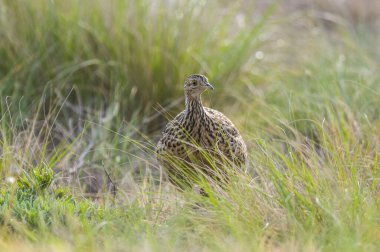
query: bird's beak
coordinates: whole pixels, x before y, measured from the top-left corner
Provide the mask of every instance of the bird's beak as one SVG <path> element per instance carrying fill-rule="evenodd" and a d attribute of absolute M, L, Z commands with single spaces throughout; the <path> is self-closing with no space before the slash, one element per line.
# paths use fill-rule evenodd
<path fill-rule="evenodd" d="M 206 83 L 205 86 L 209 89 L 214 90 L 214 88 L 210 83 Z"/>

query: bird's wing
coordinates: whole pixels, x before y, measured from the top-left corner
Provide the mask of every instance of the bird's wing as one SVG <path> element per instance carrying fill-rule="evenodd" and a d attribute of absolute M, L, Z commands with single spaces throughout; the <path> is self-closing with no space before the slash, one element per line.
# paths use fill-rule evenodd
<path fill-rule="evenodd" d="M 208 115 L 217 126 L 221 128 L 222 132 L 220 132 L 220 141 L 218 141 L 218 147 L 222 150 L 230 150 L 225 152 L 226 156 L 230 156 L 232 153 L 233 158 L 240 163 L 245 163 L 247 158 L 247 151 L 246 146 L 242 137 L 237 129 L 230 119 L 229 119 L 222 113 L 214 109 L 206 108 L 206 111 Z"/>
<path fill-rule="evenodd" d="M 162 133 L 162 136 L 157 145 L 156 152 L 158 155 L 165 154 L 172 154 L 176 156 L 181 157 L 185 155 L 185 149 L 183 145 L 186 135 L 182 126 L 181 122 L 184 116 L 184 112 L 179 113 L 173 120 L 168 123 Z"/>
<path fill-rule="evenodd" d="M 206 111 L 209 117 L 210 116 L 211 117 L 213 122 L 215 123 L 220 127 L 221 127 L 225 134 L 228 134 L 229 136 L 236 137 L 240 135 L 234 124 L 233 124 L 231 120 L 222 113 L 216 110 L 209 108 L 205 108 Z"/>

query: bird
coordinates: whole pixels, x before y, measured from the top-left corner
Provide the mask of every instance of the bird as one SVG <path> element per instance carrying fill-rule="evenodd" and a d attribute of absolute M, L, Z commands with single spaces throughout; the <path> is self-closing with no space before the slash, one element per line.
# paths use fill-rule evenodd
<path fill-rule="evenodd" d="M 183 189 L 189 186 L 191 187 L 196 183 L 195 178 L 199 175 L 204 174 L 215 178 L 214 174 L 226 174 L 222 171 L 227 167 L 232 167 L 239 168 L 246 164 L 247 160 L 247 148 L 242 136 L 229 118 L 219 111 L 203 106 L 201 98 L 201 94 L 207 90 L 214 90 L 214 86 L 210 84 L 206 76 L 199 74 L 192 74 L 186 78 L 184 83 L 185 105 L 185 109 L 166 125 L 158 142 L 156 148 L 156 154 L 158 162 L 167 172 L 170 182 Z M 217 181 L 228 179 L 228 178 L 217 176 Z"/>

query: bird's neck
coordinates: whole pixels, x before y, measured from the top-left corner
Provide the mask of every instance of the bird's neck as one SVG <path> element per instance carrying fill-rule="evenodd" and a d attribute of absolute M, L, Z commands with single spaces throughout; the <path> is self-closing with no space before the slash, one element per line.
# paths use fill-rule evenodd
<path fill-rule="evenodd" d="M 192 115 L 193 119 L 195 115 L 196 116 L 203 116 L 204 114 L 204 108 L 202 104 L 201 97 L 200 95 L 193 96 L 187 93 L 185 93 L 186 101 L 186 111 L 188 115 Z"/>

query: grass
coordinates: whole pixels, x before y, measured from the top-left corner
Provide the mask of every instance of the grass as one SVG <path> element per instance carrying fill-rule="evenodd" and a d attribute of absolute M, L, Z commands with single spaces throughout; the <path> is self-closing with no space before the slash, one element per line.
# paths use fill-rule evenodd
<path fill-rule="evenodd" d="M 337 22 L 321 19 L 316 8 L 288 11 L 280 1 L 264 7 L 258 2 L 197 2 L 103 1 L 18 1 L 0 1 L 0 179 L 0 251 L 85 251 L 144 250 L 287 251 L 291 250 L 324 251 L 376 251 L 380 244 L 379 202 L 380 104 L 378 33 L 371 24 L 361 23 L 343 16 Z M 182 84 L 185 77 L 194 72 L 206 73 L 217 91 L 203 94 L 205 104 L 222 111 L 234 121 L 246 140 L 249 151 L 249 163 L 246 172 L 230 174 L 231 183 L 223 190 L 203 182 L 210 197 L 205 198 L 192 191 L 180 193 L 170 185 L 155 161 L 153 150 L 160 131 L 168 118 L 183 109 Z"/>

